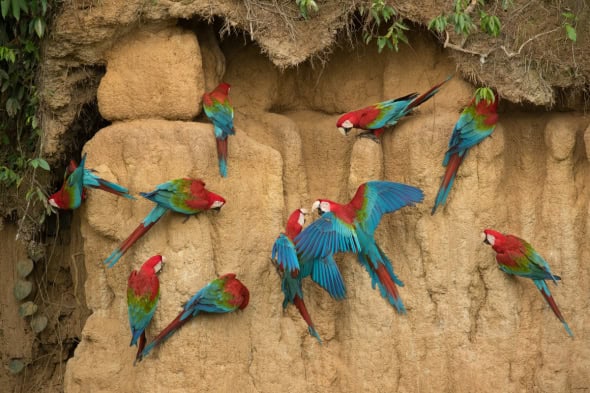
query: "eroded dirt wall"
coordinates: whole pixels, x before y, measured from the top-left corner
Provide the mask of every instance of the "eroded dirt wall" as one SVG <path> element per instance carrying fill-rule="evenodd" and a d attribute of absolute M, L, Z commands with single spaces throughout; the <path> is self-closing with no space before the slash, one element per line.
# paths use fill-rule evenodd
<path fill-rule="evenodd" d="M 148 191 L 163 181 L 184 176 L 203 177 L 209 188 L 228 199 L 220 213 L 204 213 L 183 223 L 184 217 L 169 213 L 110 270 L 101 263 L 153 207 L 148 200 L 130 201 L 93 190 L 80 212 L 86 268 L 86 298 L 93 313 L 84 327 L 82 340 L 66 369 L 66 392 L 145 391 L 341 392 L 574 392 L 590 388 L 590 325 L 588 321 L 590 284 L 586 230 L 588 223 L 588 117 L 578 114 L 502 112 L 495 133 L 468 154 L 446 205 L 434 216 L 429 215 L 443 170 L 441 163 L 452 128 L 474 88 L 456 76 L 432 100 L 383 136 L 382 144 L 339 134 L 334 126 L 339 114 L 384 99 L 424 90 L 454 72 L 454 65 L 429 37 L 415 35 L 413 47 L 380 56 L 373 52 L 335 51 L 324 69 L 304 66 L 281 73 L 252 44 L 229 40 L 220 47 L 226 71 L 222 79 L 231 84 L 235 107 L 237 135 L 229 139 L 228 179 L 219 178 L 212 126 L 201 117 L 191 121 L 164 120 L 158 109 L 145 119 L 124 118 L 99 131 L 85 147 L 89 166 L 106 178 L 128 186 L 132 192 Z M 409 313 L 399 316 L 371 285 L 369 276 L 352 256 L 337 257 L 348 289 L 348 299 L 337 303 L 311 283 L 304 283 L 307 304 L 324 344 L 319 345 L 292 306 L 283 312 L 279 278 L 269 260 L 272 243 L 284 226 L 288 212 L 322 197 L 346 202 L 360 183 L 374 178 L 409 183 L 425 190 L 425 203 L 386 216 L 375 234 L 405 285 L 400 291 Z M 169 259 L 160 276 L 162 299 L 147 334 L 151 338 L 177 314 L 183 301 L 217 275 L 232 271 L 251 289 L 251 304 L 245 311 L 223 316 L 200 316 L 134 368 L 126 305 L 126 281 L 130 271 L 157 252 Z M 517 234 L 531 241 L 563 280 L 551 289 L 576 338 L 570 339 L 530 281 L 509 277 L 497 269 L 492 250 L 481 242 L 480 233 L 486 227 Z M 218 69 L 202 62 L 205 81 Z M 151 48 L 143 38 L 135 43 L 139 51 Z M 220 53 L 215 49 L 201 44 L 201 53 Z M 104 84 L 115 79 L 108 64 Z M 166 89 L 146 99 L 168 98 Z M 181 67 L 196 67 L 198 59 Z"/>

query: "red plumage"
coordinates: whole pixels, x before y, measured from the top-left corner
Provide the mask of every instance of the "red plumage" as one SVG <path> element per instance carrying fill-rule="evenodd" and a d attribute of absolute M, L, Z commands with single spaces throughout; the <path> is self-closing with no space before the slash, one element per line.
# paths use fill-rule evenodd
<path fill-rule="evenodd" d="M 392 279 L 384 264 L 378 264 L 376 271 L 373 264 L 368 264 L 376 273 L 381 283 L 386 290 L 388 294 L 392 296 L 397 302 L 400 297 L 396 285 Z"/>

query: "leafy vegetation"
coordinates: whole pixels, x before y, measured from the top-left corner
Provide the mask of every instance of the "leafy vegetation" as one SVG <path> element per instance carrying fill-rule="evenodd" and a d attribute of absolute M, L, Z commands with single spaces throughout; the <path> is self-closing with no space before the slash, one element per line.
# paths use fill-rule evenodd
<path fill-rule="evenodd" d="M 481 101 L 485 101 L 489 104 L 493 103 L 496 99 L 494 93 L 492 89 L 488 87 L 481 87 L 475 90 L 475 100 L 476 104 L 480 102 Z"/>
<path fill-rule="evenodd" d="M 309 13 L 312 12 L 316 12 L 320 9 L 319 8 L 314 0 L 296 0 L 296 4 L 298 5 L 300 12 L 301 16 L 302 16 L 306 19 L 310 18 L 309 17 Z"/>
<path fill-rule="evenodd" d="M 409 42 L 404 32 L 410 29 L 404 24 L 402 19 L 397 10 L 383 0 L 371 0 L 369 6 L 360 6 L 360 15 L 368 19 L 363 32 L 363 38 L 366 44 L 370 43 L 374 39 L 376 39 L 378 50 L 380 53 L 385 47 L 398 51 L 400 42 L 407 43 Z M 387 25 L 387 29 L 385 34 L 380 34 L 382 24 Z"/>
<path fill-rule="evenodd" d="M 478 11 L 479 17 L 479 26 L 481 30 L 491 36 L 496 37 L 500 34 L 502 26 L 498 17 L 494 15 L 490 15 L 482 9 L 485 4 L 484 0 L 478 0 L 474 3 L 467 0 L 455 0 L 452 13 L 448 15 L 443 12 L 429 22 L 428 28 L 439 33 L 444 33 L 450 24 L 454 29 L 455 33 L 467 36 L 477 30 L 477 27 L 471 16 L 474 11 Z M 509 6 L 512 5 L 512 0 L 502 0 L 502 8 L 506 11 Z"/>
<path fill-rule="evenodd" d="M 578 18 L 574 13 L 570 12 L 565 12 L 561 14 L 564 18 L 564 22 L 563 25 L 566 33 L 566 37 L 573 42 L 577 42 L 577 35 L 576 26 Z"/>
<path fill-rule="evenodd" d="M 4 194 L 13 197 L 9 199 L 16 204 L 23 203 L 22 210 L 23 219 L 31 205 L 40 205 L 42 213 L 34 219 L 42 222 L 47 214 L 51 213 L 51 207 L 47 204 L 44 187 L 36 179 L 37 170 L 50 171 L 49 164 L 41 157 L 40 138 L 42 134 L 39 119 L 39 98 L 35 83 L 40 57 L 40 42 L 46 31 L 49 4 L 48 0 L 0 0 L 0 13 L 3 23 L 0 24 L 0 188 Z"/>

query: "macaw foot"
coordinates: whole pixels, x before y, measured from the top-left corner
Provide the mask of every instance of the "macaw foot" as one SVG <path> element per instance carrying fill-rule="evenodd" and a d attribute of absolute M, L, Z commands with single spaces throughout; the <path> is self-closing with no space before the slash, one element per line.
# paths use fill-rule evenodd
<path fill-rule="evenodd" d="M 359 138 L 367 138 L 373 141 L 378 144 L 380 144 L 380 140 L 371 132 L 364 132 L 358 135 Z"/>
<path fill-rule="evenodd" d="M 182 222 L 184 224 L 189 220 L 191 216 L 190 215 L 186 215 L 186 216 Z"/>

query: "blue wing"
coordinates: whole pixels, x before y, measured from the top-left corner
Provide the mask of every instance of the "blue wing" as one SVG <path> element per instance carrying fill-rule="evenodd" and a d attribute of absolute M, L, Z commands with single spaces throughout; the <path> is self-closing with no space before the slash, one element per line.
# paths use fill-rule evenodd
<path fill-rule="evenodd" d="M 235 134 L 233 122 L 234 115 L 234 111 L 232 106 L 228 104 L 223 104 L 212 97 L 213 105 L 209 106 L 204 105 L 205 113 L 214 125 L 216 138 L 221 139 L 225 139 L 229 135 L 233 135 Z"/>
<path fill-rule="evenodd" d="M 329 255 L 323 259 L 317 259 L 313 261 L 311 274 L 312 276 L 312 280 L 318 284 L 323 288 L 335 299 L 340 300 L 346 298 L 346 289 L 339 269 L 334 259 L 333 255 Z"/>
<path fill-rule="evenodd" d="M 443 162 L 443 166 L 447 165 L 450 158 L 453 154 L 457 153 L 462 157 L 467 151 L 467 150 L 476 145 L 489 136 L 495 130 L 495 124 L 490 126 L 484 125 L 483 121 L 477 121 L 474 106 L 469 106 L 463 111 L 455 125 L 449 144 L 449 148 L 446 154 Z"/>
<path fill-rule="evenodd" d="M 383 214 L 390 213 L 408 205 L 412 206 L 416 203 L 422 202 L 424 195 L 420 189 L 415 187 L 399 183 L 384 181 L 371 181 L 360 186 L 351 203 L 358 208 L 356 218 L 358 223 L 367 234 L 372 235 L 378 226 Z"/>
<path fill-rule="evenodd" d="M 300 269 L 299 263 L 295 246 L 291 240 L 284 234 L 280 234 L 273 245 L 271 258 L 276 261 L 279 267 L 289 275 L 294 272 L 297 273 Z"/>
<path fill-rule="evenodd" d="M 302 260 L 309 260 L 327 257 L 338 252 L 352 252 L 356 253 L 361 250 L 354 227 L 337 218 L 332 212 L 324 214 L 305 229 L 295 239 L 296 249 Z"/>

